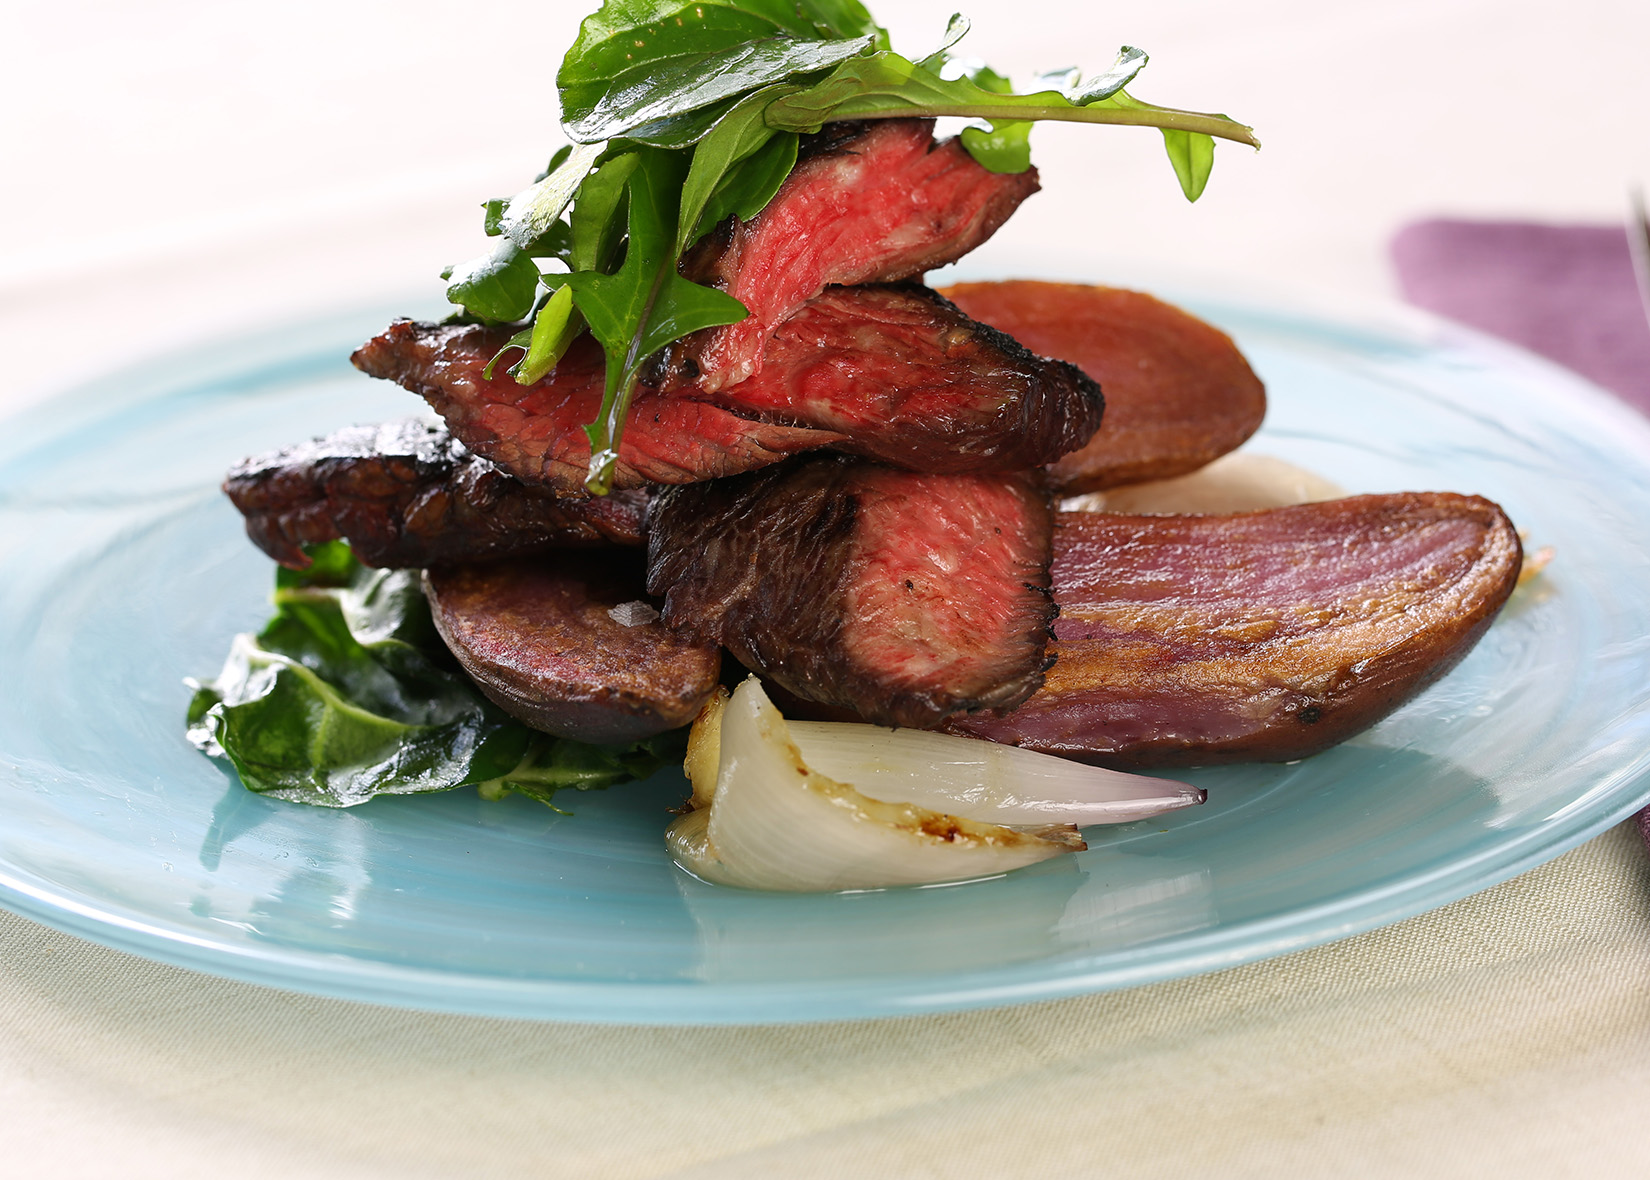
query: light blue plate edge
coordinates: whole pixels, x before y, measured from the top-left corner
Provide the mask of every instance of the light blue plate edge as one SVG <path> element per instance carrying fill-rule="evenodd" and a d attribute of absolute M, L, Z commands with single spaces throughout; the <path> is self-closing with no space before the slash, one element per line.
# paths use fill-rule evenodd
<path fill-rule="evenodd" d="M 874 983 L 722 985 L 709 995 L 697 983 L 639 984 L 612 981 L 590 984 L 487 978 L 414 969 L 283 949 L 263 954 L 216 944 L 181 931 L 55 892 L 43 883 L 0 871 L 0 905 L 47 927 L 144 958 L 239 982 L 385 1006 L 499 1018 L 661 1026 L 792 1024 L 904 1016 L 1035 1002 L 1124 989 L 1235 967 L 1337 941 L 1431 911 L 1487 889 L 1552 860 L 1650 806 L 1650 751 L 1644 752 L 1585 810 L 1439 869 L 1263 921 L 1243 923 L 1096 961 L 1091 957 L 956 974 L 952 985 L 938 990 L 929 976 L 913 977 L 908 988 L 887 977 Z M 303 343 L 316 334 L 337 337 L 344 314 L 314 317 L 202 346 L 141 359 L 1 419 L 12 439 L 35 439 L 148 397 L 157 370 L 193 371 L 207 381 L 220 368 L 244 370 L 248 353 L 271 352 L 296 369 L 338 364 L 331 355 Z M 1545 380 L 1564 386 L 1578 409 L 1650 443 L 1650 425 L 1617 398 L 1561 367 L 1501 341 L 1407 308 L 1394 310 L 1415 334 L 1379 329 L 1293 307 L 1266 307 L 1173 290 L 1166 296 L 1221 323 L 1267 330 L 1349 336 L 1408 349 L 1462 348 L 1511 366 L 1537 370 Z M 346 319 L 373 326 L 406 311 L 352 309 Z"/>
<path fill-rule="evenodd" d="M 1098 966 L 1090 958 L 960 974 L 942 991 L 926 976 L 913 978 L 907 989 L 887 978 L 870 985 L 765 983 L 749 986 L 722 984 L 709 994 L 700 984 L 565 983 L 458 976 L 291 951 L 263 955 L 213 944 L 111 909 L 100 909 L 6 874 L 0 874 L 0 900 L 12 911 L 54 929 L 141 957 L 241 982 L 385 1006 L 469 1015 L 586 1023 L 674 1026 L 793 1024 L 915 1015 L 1053 1000 L 1129 988 L 1222 970 L 1333 942 L 1414 917 L 1492 887 L 1550 861 L 1650 805 L 1650 767 L 1640 765 L 1613 790 L 1619 798 L 1608 810 L 1544 829 L 1428 874 L 1268 920 L 1225 927 L 1212 935 L 1181 937 L 1162 947 L 1147 946 Z"/>

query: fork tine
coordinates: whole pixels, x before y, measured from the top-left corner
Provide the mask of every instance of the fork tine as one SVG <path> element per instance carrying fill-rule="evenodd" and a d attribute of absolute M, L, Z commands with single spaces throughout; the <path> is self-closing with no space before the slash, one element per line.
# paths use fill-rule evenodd
<path fill-rule="evenodd" d="M 1631 257 L 1642 305 L 1646 318 L 1650 322 L 1650 216 L 1647 216 L 1643 190 L 1636 186 L 1630 193 L 1630 215 L 1627 227 L 1627 233 Z"/>

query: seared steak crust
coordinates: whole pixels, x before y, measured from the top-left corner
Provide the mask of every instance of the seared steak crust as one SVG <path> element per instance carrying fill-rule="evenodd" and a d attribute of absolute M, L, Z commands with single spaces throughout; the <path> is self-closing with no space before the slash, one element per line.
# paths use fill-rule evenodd
<path fill-rule="evenodd" d="M 640 545 L 647 492 L 633 491 L 609 497 L 562 496 L 524 484 L 468 450 L 443 429 L 412 418 L 374 426 L 354 426 L 319 439 L 243 461 L 229 472 L 223 489 L 245 517 L 248 535 L 258 547 L 283 565 L 302 569 L 310 563 L 301 546 L 344 538 L 364 565 L 404 569 L 565 546 Z"/>
<path fill-rule="evenodd" d="M 1265 389 L 1229 337 L 1203 321 L 1149 295 L 1114 288 L 1034 281 L 964 283 L 945 289 L 965 313 L 1007 332 L 1036 353 L 1074 363 L 1101 385 L 1107 396 L 1106 428 L 1053 464 L 1049 472 L 1059 493 L 1069 495 L 1187 473 L 1237 447 L 1259 427 L 1266 409 Z"/>
<path fill-rule="evenodd" d="M 460 663 L 492 701 L 527 724 L 558 736 L 593 742 L 632 742 L 691 722 L 717 687 L 721 652 L 715 644 L 697 642 L 664 626 L 643 600 L 643 566 L 640 553 L 610 550 L 561 553 L 425 571 L 424 584 L 437 628 Z"/>
<path fill-rule="evenodd" d="M 1075 366 L 1035 355 L 1007 334 L 971 319 L 933 290 L 914 284 L 832 287 L 809 302 L 777 328 L 767 343 L 765 364 L 757 375 L 716 395 L 700 395 L 741 415 L 832 431 L 845 437 L 831 448 L 916 471 L 947 473 L 1019 470 L 1045 464 L 1085 444 L 1099 427 L 1104 403 L 1100 387 Z"/>
<path fill-rule="evenodd" d="M 520 479 L 574 493 L 583 488 L 590 448 L 582 427 L 598 415 L 604 386 L 604 355 L 590 336 L 580 337 L 550 375 L 531 386 L 519 385 L 499 367 L 489 379 L 482 370 L 512 334 L 508 328 L 420 323 L 401 319 L 361 347 L 351 358 L 356 367 L 372 376 L 393 380 L 424 398 L 466 445 Z M 613 483 L 619 489 L 714 478 L 768 465 L 790 454 L 840 440 L 837 434 L 800 427 L 756 423 L 716 406 L 692 400 L 664 397 L 644 388 L 631 405 Z"/>
<path fill-rule="evenodd" d="M 748 667 L 799 698 L 849 710 L 880 724 L 931 728 L 958 711 L 1014 707 L 1038 688 L 1048 663 L 1045 652 L 1053 614 L 1047 569 L 1052 519 L 1046 495 L 1035 475 L 920 475 L 833 456 L 811 456 L 760 473 L 666 490 L 649 510 L 649 590 L 665 597 L 665 622 L 705 639 L 721 642 Z"/>
<path fill-rule="evenodd" d="M 1484 633 L 1516 584 L 1521 559 L 1517 533 L 1498 506 L 1481 498 L 1442 493 L 1403 493 L 1366 496 L 1228 516 L 1136 516 L 1061 512 L 1055 534 L 1056 662 L 1042 689 L 1011 714 L 957 719 L 954 731 L 1111 766 L 1173 766 L 1298 759 L 1330 747 L 1377 722 L 1453 667 Z"/>
<path fill-rule="evenodd" d="M 615 487 L 694 482 L 763 467 L 798 451 L 828 447 L 928 472 L 1005 471 L 1040 466 L 1085 443 L 1099 424 L 1103 404 L 1099 388 L 1075 366 L 1035 356 L 1007 335 L 970 319 L 935 292 L 913 285 L 832 288 L 805 305 L 767 341 L 767 363 L 757 376 L 715 395 L 688 388 L 669 395 L 641 387 L 626 424 Z M 424 396 L 466 444 L 520 478 L 576 493 L 582 485 L 590 450 L 582 426 L 596 417 L 603 390 L 603 356 L 592 339 L 582 338 L 546 378 L 525 388 L 502 372 L 488 379 L 482 371 L 507 337 L 504 329 L 397 322 L 354 355 L 358 368 L 389 378 Z"/>
<path fill-rule="evenodd" d="M 691 383 L 708 392 L 720 391 L 748 378 L 765 364 L 764 343 L 773 329 L 828 286 L 901 280 L 954 261 L 983 243 L 1039 185 L 1035 168 L 1019 174 L 993 174 L 976 162 L 956 139 L 934 142 L 931 119 L 900 119 L 828 126 L 813 145 L 805 144 L 795 168 L 772 200 L 751 222 L 724 225 L 682 259 L 681 272 L 691 280 L 716 286 L 743 302 L 752 314 L 740 323 L 695 333 L 672 350 L 669 385 Z"/>

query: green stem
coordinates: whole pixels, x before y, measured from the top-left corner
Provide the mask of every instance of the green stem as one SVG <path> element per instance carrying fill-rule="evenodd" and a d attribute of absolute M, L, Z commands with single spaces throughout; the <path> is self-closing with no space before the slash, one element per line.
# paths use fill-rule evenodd
<path fill-rule="evenodd" d="M 904 108 L 845 113 L 832 118 L 866 119 L 920 117 L 947 117 L 980 118 L 998 121 L 1050 121 L 1145 126 L 1202 133 L 1257 148 L 1261 146 L 1252 129 L 1222 116 L 1160 107 L 1141 109 L 1102 107 L 955 104 L 911 106 Z"/>
<path fill-rule="evenodd" d="M 366 710 L 342 697 L 328 682 L 300 662 L 283 655 L 250 645 L 245 655 L 249 666 L 274 666 L 283 667 L 293 672 L 329 707 L 337 712 L 380 727 L 404 731 L 409 731 L 417 727 Z"/>

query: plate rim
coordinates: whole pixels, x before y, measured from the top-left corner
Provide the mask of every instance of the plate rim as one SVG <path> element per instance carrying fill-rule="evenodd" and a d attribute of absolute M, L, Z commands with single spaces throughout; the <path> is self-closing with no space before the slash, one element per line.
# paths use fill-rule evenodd
<path fill-rule="evenodd" d="M 1549 862 L 1650 805 L 1649 752 L 1609 777 L 1605 798 L 1493 846 L 1419 874 L 1276 914 L 1113 952 L 958 971 L 952 988 L 937 984 L 931 975 L 910 975 L 914 990 L 892 986 L 902 975 L 864 981 L 717 983 L 713 989 L 694 979 L 654 983 L 501 978 L 390 963 L 298 948 L 235 946 L 69 895 L 0 861 L 0 906 L 48 927 L 142 958 L 259 986 L 399 1008 L 503 1018 L 585 1023 L 676 1026 L 817 1023 L 943 1012 L 1051 1000 L 1134 987 L 1223 970 L 1338 941 L 1444 907 Z M 1168 283 L 1156 292 L 1201 314 L 1216 310 L 1250 322 L 1327 327 L 1426 350 L 1463 349 L 1499 365 L 1525 370 L 1584 412 L 1631 436 L 1650 467 L 1650 422 L 1620 399 L 1558 364 L 1504 341 L 1412 308 L 1388 303 L 1378 323 L 1369 314 L 1384 305 L 1363 299 L 1351 315 L 1338 314 L 1333 297 L 1310 308 L 1288 301 L 1242 300 L 1226 290 L 1199 294 Z M 385 314 L 378 303 L 290 321 L 138 359 L 1 416 L 13 439 L 28 440 L 39 423 L 64 424 L 152 398 L 155 373 L 169 366 L 240 367 L 246 351 L 307 355 L 315 335 Z M 822 1016 L 807 1015 L 822 1002 L 830 1011 Z"/>

